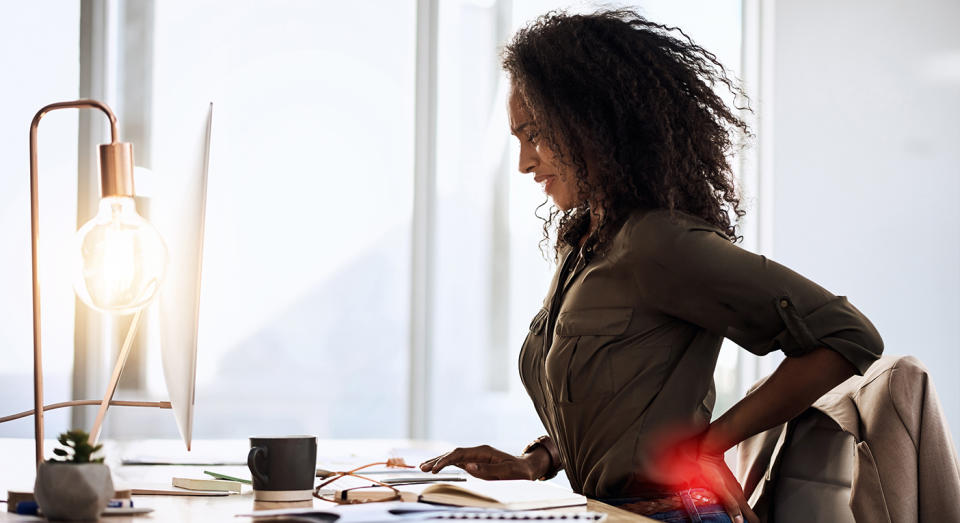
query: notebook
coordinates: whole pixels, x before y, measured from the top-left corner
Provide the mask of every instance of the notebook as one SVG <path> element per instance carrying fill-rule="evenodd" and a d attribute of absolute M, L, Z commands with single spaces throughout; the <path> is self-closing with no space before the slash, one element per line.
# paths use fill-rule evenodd
<path fill-rule="evenodd" d="M 402 500 L 409 502 L 417 501 L 436 504 L 478 508 L 491 508 L 509 510 L 535 510 L 586 505 L 586 498 L 559 486 L 546 482 L 522 480 L 509 480 L 487 481 L 475 479 L 456 483 L 410 484 L 394 485 L 401 493 Z M 388 499 L 394 495 L 392 490 L 382 487 L 357 487 L 335 491 L 335 497 L 343 501 L 353 500 L 360 501 L 380 501 Z"/>
<path fill-rule="evenodd" d="M 297 520 L 310 521 L 327 521 L 341 523 L 381 523 L 393 521 L 468 520 L 534 520 L 547 521 L 554 520 L 603 522 L 606 518 L 606 514 L 594 512 L 524 511 L 507 511 L 488 509 L 445 507 L 416 503 L 369 503 L 357 505 L 344 505 L 313 508 L 267 510 L 236 514 L 245 517 L 274 517 L 281 516 Z"/>

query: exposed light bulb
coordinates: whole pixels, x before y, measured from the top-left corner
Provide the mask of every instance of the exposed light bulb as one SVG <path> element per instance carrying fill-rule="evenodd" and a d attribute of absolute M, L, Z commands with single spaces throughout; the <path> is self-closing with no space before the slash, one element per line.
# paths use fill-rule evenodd
<path fill-rule="evenodd" d="M 168 256 L 167 248 L 156 228 L 137 213 L 133 198 L 126 196 L 110 196 L 101 199 L 97 215 L 78 230 L 76 236 L 80 258 L 74 283 L 76 293 L 85 304 L 99 311 L 118 313 L 132 313 L 148 305 L 158 293 L 165 274 Z"/>

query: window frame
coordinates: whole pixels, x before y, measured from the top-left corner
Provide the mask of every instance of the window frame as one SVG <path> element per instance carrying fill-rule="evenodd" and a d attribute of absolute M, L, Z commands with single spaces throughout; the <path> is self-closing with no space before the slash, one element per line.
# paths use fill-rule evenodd
<path fill-rule="evenodd" d="M 407 436 L 421 440 L 436 436 L 431 430 L 431 360 L 434 350 L 431 341 L 436 302 L 434 275 L 437 256 L 436 233 L 433 221 L 437 211 L 437 66 L 439 0 L 416 0 L 416 23 L 413 196 L 410 290 Z M 82 0 L 80 26 L 80 97 L 101 99 L 116 109 L 125 140 L 145 144 L 138 148 L 139 163 L 150 162 L 149 126 L 143 124 L 150 121 L 152 101 L 153 14 L 156 0 L 135 3 L 109 0 Z M 745 89 L 752 94 L 754 113 L 743 113 L 758 135 L 755 147 L 742 151 L 739 160 L 740 181 L 754 204 L 754 218 L 744 225 L 745 247 L 764 255 L 773 252 L 772 48 L 774 2 L 742 0 L 742 59 Z M 78 304 L 75 312 L 73 399 L 99 398 L 127 322 L 110 320 Z M 78 226 L 91 218 L 96 212 L 99 193 L 96 146 L 106 140 L 106 127 L 98 116 L 82 111 L 79 122 Z M 491 393 L 508 393 L 509 383 L 501 372 L 509 359 L 508 318 L 496 315 L 488 327 L 492 343 L 487 351 L 487 390 Z M 739 393 L 778 365 L 780 358 L 761 359 L 738 350 L 737 363 L 737 388 Z M 495 199 L 492 215 L 496 230 L 504 232 L 509 215 L 508 190 L 505 174 L 510 148 L 504 146 L 495 186 Z M 492 303 L 508 303 L 510 267 L 492 268 Z M 495 0 L 492 5 L 498 16 L 497 39 L 505 38 L 510 26 L 511 0 Z M 125 381 L 126 390 L 146 390 L 145 380 L 136 380 L 147 358 L 131 358 L 127 370 L 135 379 Z M 92 425 L 93 411 L 74 407 L 70 420 L 75 427 Z M 509 260 L 509 238 L 501 238 L 493 247 L 502 250 L 500 259 Z M 123 30 L 133 23 L 140 31 Z"/>

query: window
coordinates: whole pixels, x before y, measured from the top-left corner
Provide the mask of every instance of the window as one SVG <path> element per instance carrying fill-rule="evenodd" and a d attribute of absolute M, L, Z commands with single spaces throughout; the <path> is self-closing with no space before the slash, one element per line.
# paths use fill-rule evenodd
<path fill-rule="evenodd" d="M 195 141 L 194 131 L 213 101 L 213 126 L 207 200 L 194 433 L 195 438 L 233 437 L 257 433 L 310 433 L 323 437 L 404 436 L 406 428 L 407 361 L 413 149 L 414 2 L 383 1 L 360 4 L 301 1 L 277 3 L 248 2 L 243 8 L 226 8 L 221 1 L 156 1 L 153 17 L 153 65 L 148 86 L 129 84 L 123 89 L 152 89 L 151 170 L 159 183 L 176 184 L 195 159 L 182 157 Z M 176 436 L 176 427 L 153 412 L 115 410 L 109 437 Z M 164 400 L 165 388 L 159 366 L 152 365 L 148 395 Z"/>
<path fill-rule="evenodd" d="M 0 259 L 0 315 L 4 318 L 0 333 L 0 390 L 3 415 L 33 408 L 33 352 L 30 234 L 29 127 L 35 112 L 48 103 L 78 98 L 79 74 L 78 52 L 80 4 L 76 2 L 59 2 L 56 9 L 39 2 L 8 4 L 0 18 L 0 61 L 3 65 L 3 98 L 8 101 L 0 127 L 0 239 L 3 250 Z M 71 400 L 71 379 L 73 356 L 74 299 L 71 275 L 72 241 L 77 225 L 77 111 L 58 111 L 45 116 L 39 128 L 38 142 L 40 226 L 41 238 L 39 257 L 40 265 L 45 398 L 49 402 Z M 0 425 L 0 437 L 33 437 L 33 423 L 30 417 Z M 48 435 L 62 431 L 68 427 L 69 410 L 51 411 L 45 418 Z"/>
<path fill-rule="evenodd" d="M 17 328 L 0 332 L 3 350 L 30 352 L 29 278 L 26 129 L 33 112 L 45 103 L 77 97 L 81 74 L 99 74 L 100 92 L 119 114 L 122 138 L 134 141 L 139 166 L 151 170 L 152 183 L 176 188 L 193 163 L 184 153 L 195 141 L 194 131 L 214 102 L 211 162 L 208 185 L 194 438 L 226 438 L 258 433 L 312 433 L 324 437 L 403 437 L 410 434 L 412 380 L 425 370 L 411 368 L 411 313 L 413 241 L 416 72 L 417 38 L 426 38 L 435 48 L 436 141 L 429 307 L 431 314 L 426 383 L 425 434 L 432 439 L 495 444 L 514 451 L 543 430 L 520 383 L 515 362 L 530 320 L 544 297 L 554 266 L 538 249 L 542 228 L 533 211 L 545 199 L 538 186 L 516 171 L 517 146 L 509 136 L 506 113 L 507 79 L 500 70 L 499 49 L 517 28 L 560 4 L 554 1 L 440 0 L 436 33 L 417 25 L 418 1 L 319 2 L 304 0 L 226 6 L 215 0 L 96 2 L 82 4 L 102 7 L 105 23 L 83 25 L 84 31 L 102 33 L 107 61 L 100 72 L 76 61 L 80 8 L 16 7 L 0 37 L 8 50 L 29 38 L 44 55 L 10 55 L 11 78 L 36 77 L 35 84 L 6 84 L 4 93 L 24 102 L 22 114 L 4 120 L 2 149 L 16 175 L 0 179 L 0 233 L 7 244 L 22 244 L 1 261 L 0 282 L 14 292 L 0 306 Z M 42 155 L 45 261 L 62 260 L 76 221 L 76 184 L 64 183 L 62 171 L 75 172 L 76 114 L 63 113 L 43 123 L 42 150 L 70 151 L 70 155 Z M 654 21 L 679 26 L 738 76 L 740 68 L 740 0 L 638 1 L 637 6 Z M 44 312 L 47 355 L 47 396 L 68 399 L 70 387 L 73 300 L 68 270 L 45 269 Z M 145 409 L 111 409 L 105 437 L 177 437 L 173 419 Z M 120 392 L 124 399 L 167 399 L 156 348 L 146 338 L 133 366 L 141 372 Z M 718 413 L 733 403 L 745 385 L 743 350 L 725 346 L 717 369 Z M 7 357 L 0 364 L 5 412 L 30 403 L 28 359 Z M 104 378 L 88 387 L 99 395 L 112 362 L 90 354 L 80 365 L 100 370 Z M 30 435 L 31 423 L 0 426 L 0 435 Z M 54 16 L 49 24 L 22 23 Z"/>

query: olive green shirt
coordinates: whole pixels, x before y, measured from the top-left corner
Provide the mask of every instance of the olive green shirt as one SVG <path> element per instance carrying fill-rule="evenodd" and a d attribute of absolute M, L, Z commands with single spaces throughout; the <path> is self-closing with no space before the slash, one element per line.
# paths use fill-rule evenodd
<path fill-rule="evenodd" d="M 604 253 L 585 260 L 579 251 L 568 248 L 560 252 L 560 264 L 542 308 L 534 318 L 520 354 L 520 376 L 547 431 L 555 443 L 573 490 L 593 498 L 634 496 L 664 482 L 652 462 L 655 446 L 667 440 L 704 431 L 710 422 L 715 396 L 712 376 L 724 336 L 759 356 L 779 349 L 789 357 L 801 355 L 820 346 L 840 352 L 862 374 L 882 353 L 882 340 L 871 322 L 843 297 L 838 297 L 789 269 L 732 244 L 722 231 L 699 219 L 681 212 L 637 211 L 624 223 Z"/>

